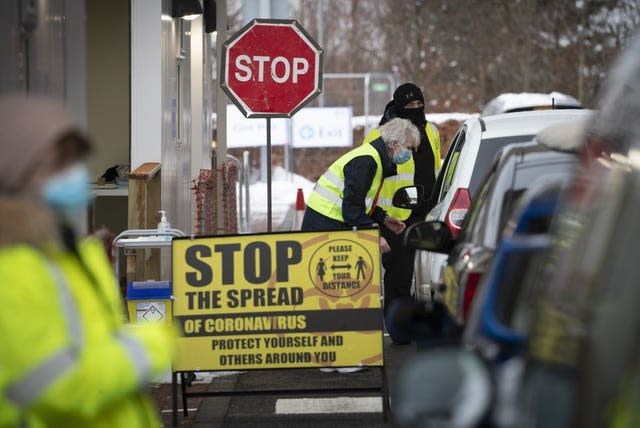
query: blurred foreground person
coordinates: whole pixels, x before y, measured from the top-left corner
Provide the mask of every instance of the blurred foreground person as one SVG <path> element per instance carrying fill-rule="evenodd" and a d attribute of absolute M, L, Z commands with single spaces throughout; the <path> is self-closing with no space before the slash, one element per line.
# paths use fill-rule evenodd
<path fill-rule="evenodd" d="M 407 162 L 411 157 L 411 150 L 419 144 L 420 140 L 418 129 L 407 119 L 394 119 L 380 127 L 380 136 L 369 144 L 364 144 L 346 153 L 333 163 L 317 182 L 307 202 L 307 208 L 303 219 L 301 231 L 347 229 L 354 227 L 369 227 L 375 223 L 383 225 L 396 234 L 402 234 L 406 225 L 376 204 L 384 179 L 396 173 L 396 165 Z M 389 252 L 390 248 L 385 238 L 381 237 L 381 253 Z"/>
<path fill-rule="evenodd" d="M 98 239 L 78 240 L 69 220 L 85 212 L 90 196 L 89 175 L 82 161 L 90 147 L 67 112 L 56 101 L 15 95 L 0 98 L 0 301 L 3 307 L 0 314 L 0 427 L 146 427 L 161 426 L 157 412 L 143 388 L 145 384 L 168 369 L 172 355 L 173 337 L 165 324 L 125 325 L 122 300 L 102 244 Z"/>

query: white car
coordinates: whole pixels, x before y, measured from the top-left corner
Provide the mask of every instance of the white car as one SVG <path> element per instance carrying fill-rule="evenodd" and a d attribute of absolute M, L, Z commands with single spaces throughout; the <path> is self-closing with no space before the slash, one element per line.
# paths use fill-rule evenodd
<path fill-rule="evenodd" d="M 447 224 L 454 238 L 458 236 L 466 214 L 484 177 L 488 171 L 498 150 L 508 144 L 532 141 L 537 133 L 551 124 L 586 117 L 593 112 L 587 110 L 571 109 L 518 112 L 494 115 L 486 117 L 475 117 L 466 121 L 456 133 L 448 151 L 431 196 L 435 204 L 427 215 L 426 220 L 439 220 Z M 421 250 L 417 250 L 415 258 L 415 295 L 417 300 L 426 301 L 432 298 L 438 290 L 439 285 L 443 284 L 442 271 L 449 255 Z"/>

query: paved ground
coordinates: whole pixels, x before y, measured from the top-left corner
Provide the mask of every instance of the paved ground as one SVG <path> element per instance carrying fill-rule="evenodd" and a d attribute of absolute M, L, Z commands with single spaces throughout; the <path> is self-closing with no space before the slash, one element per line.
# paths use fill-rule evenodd
<path fill-rule="evenodd" d="M 196 382 L 187 390 L 191 392 L 212 391 L 239 391 L 303 389 L 321 389 L 323 393 L 297 393 L 289 394 L 272 393 L 261 395 L 244 395 L 205 397 L 189 397 L 188 402 L 189 413 L 186 417 L 180 412 L 177 426 L 197 428 L 212 427 L 319 427 L 366 426 L 370 428 L 391 426 L 391 420 L 384 423 L 381 412 L 381 399 L 373 397 L 379 394 L 368 392 L 339 392 L 343 388 L 363 388 L 380 387 L 382 378 L 381 372 L 377 367 L 360 372 L 351 374 L 323 373 L 316 369 L 269 370 L 209 374 L 203 383 Z M 415 353 L 414 345 L 399 346 L 391 345 L 389 338 L 385 336 L 385 367 L 391 399 L 393 399 L 395 374 L 404 361 Z M 164 427 L 172 427 L 172 395 L 171 382 L 153 385 L 152 395 L 161 412 Z M 180 409 L 183 402 L 179 401 Z"/>

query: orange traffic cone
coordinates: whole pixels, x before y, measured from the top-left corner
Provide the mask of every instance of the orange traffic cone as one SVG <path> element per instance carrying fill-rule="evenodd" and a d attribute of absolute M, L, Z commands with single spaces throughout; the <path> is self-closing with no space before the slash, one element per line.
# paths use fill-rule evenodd
<path fill-rule="evenodd" d="M 304 199 L 304 194 L 302 188 L 298 188 L 297 191 L 295 209 L 293 224 L 292 230 L 300 230 L 302 223 L 303 218 L 306 207 Z"/>

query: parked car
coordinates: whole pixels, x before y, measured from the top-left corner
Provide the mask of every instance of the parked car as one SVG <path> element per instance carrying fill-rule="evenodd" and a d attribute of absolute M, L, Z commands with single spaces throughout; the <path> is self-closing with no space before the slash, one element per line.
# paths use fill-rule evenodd
<path fill-rule="evenodd" d="M 569 174 L 549 180 L 535 183 L 527 190 L 506 227 L 488 272 L 483 280 L 473 301 L 469 317 L 465 324 L 461 344 L 471 349 L 477 349 L 488 362 L 497 363 L 506 360 L 522 353 L 526 342 L 526 321 L 515 316 L 515 306 L 520 303 L 525 305 L 534 301 L 535 297 L 523 292 L 526 273 L 530 270 L 531 265 L 539 254 L 549 249 L 551 242 L 549 228 L 557 209 L 560 197 L 569 179 Z"/>
<path fill-rule="evenodd" d="M 503 362 L 523 353 L 527 333 L 514 328 L 513 310 L 508 309 L 518 300 L 532 302 L 532 296 L 520 292 L 523 277 L 529 265 L 535 257 L 550 247 L 549 226 L 557 209 L 559 198 L 569 177 L 563 177 L 534 185 L 526 191 L 508 224 L 497 251 L 490 273 L 481 286 L 480 292 L 473 304 L 472 316 L 465 327 L 462 346 L 443 346 L 428 350 L 426 360 L 416 359 L 407 363 L 399 373 L 399 392 L 402 396 L 396 408 L 396 418 L 402 427 L 429 426 L 438 422 L 442 423 L 443 409 L 450 409 L 459 397 L 465 397 L 462 404 L 471 410 L 453 424 L 442 426 L 497 426 L 501 419 L 514 420 L 511 412 L 490 412 L 498 407 L 513 409 L 513 400 L 509 400 L 510 391 L 498 391 L 493 387 L 498 379 L 506 379 L 515 370 L 510 365 Z M 461 389 L 460 378 L 473 379 L 472 393 L 465 394 Z M 425 242 L 441 237 L 421 235 Z M 413 332 L 421 332 L 427 329 L 414 327 Z"/>
<path fill-rule="evenodd" d="M 453 247 L 447 246 L 433 249 L 448 255 L 443 274 L 443 283 L 438 291 L 438 299 L 442 299 L 450 316 L 457 326 L 462 326 L 467 317 L 475 294 L 485 273 L 490 266 L 503 230 L 524 192 L 532 185 L 568 177 L 574 166 L 578 164 L 577 148 L 569 145 L 549 146 L 536 142 L 506 145 L 498 154 L 478 192 L 478 196 L 470 210 L 462 232 L 458 238 L 453 238 Z M 411 234 L 416 230 L 433 227 L 432 221 L 414 225 L 407 232 L 407 241 L 411 242 Z M 449 234 L 447 228 L 439 227 L 440 233 Z"/>
<path fill-rule="evenodd" d="M 586 160 L 595 157 L 595 161 L 586 161 L 569 188 L 565 205 L 553 228 L 555 243 L 531 286 L 539 297 L 534 307 L 517 411 L 516 425 L 535 427 L 551 426 L 588 428 L 605 426 L 626 427 L 639 426 L 638 394 L 640 390 L 640 313 L 637 306 L 640 301 L 640 264 L 636 258 L 640 232 L 640 123 L 637 119 L 640 108 L 640 37 L 636 37 L 609 74 L 599 98 L 600 109 L 588 131 Z"/>
<path fill-rule="evenodd" d="M 468 120 L 462 125 L 453 139 L 431 195 L 431 199 L 434 206 L 427 216 L 426 220 L 438 220 L 446 224 L 455 239 L 459 234 L 466 214 L 477 194 L 481 182 L 491 166 L 495 154 L 507 144 L 529 142 L 544 128 L 555 123 L 586 117 L 590 113 L 582 110 L 549 110 L 514 113 L 510 113 L 483 118 L 475 117 Z M 415 258 L 415 295 L 417 300 L 424 301 L 431 299 L 436 290 L 436 285 L 442 283 L 442 270 L 447 258 L 446 254 L 417 250 Z"/>
<path fill-rule="evenodd" d="M 512 309 L 515 322 L 512 326 L 503 325 L 507 331 L 525 333 L 529 338 L 524 355 L 505 362 L 507 375 L 496 377 L 478 353 L 461 347 L 424 354 L 403 368 L 396 401 L 403 404 L 399 415 L 403 426 L 428 426 L 430 419 L 442 426 L 473 427 L 603 427 L 628 428 L 640 426 L 640 341 L 640 312 L 637 307 L 640 300 L 640 263 L 636 260 L 640 231 L 640 123 L 637 119 L 640 108 L 640 38 L 636 37 L 610 72 L 599 98 L 599 111 L 590 122 L 578 172 L 571 180 L 551 228 L 551 247 L 535 256 L 530 265 L 521 292 Z M 435 389 L 441 393 L 437 401 L 427 403 L 419 397 L 432 396 Z M 407 380 L 411 375 L 419 384 Z"/>

